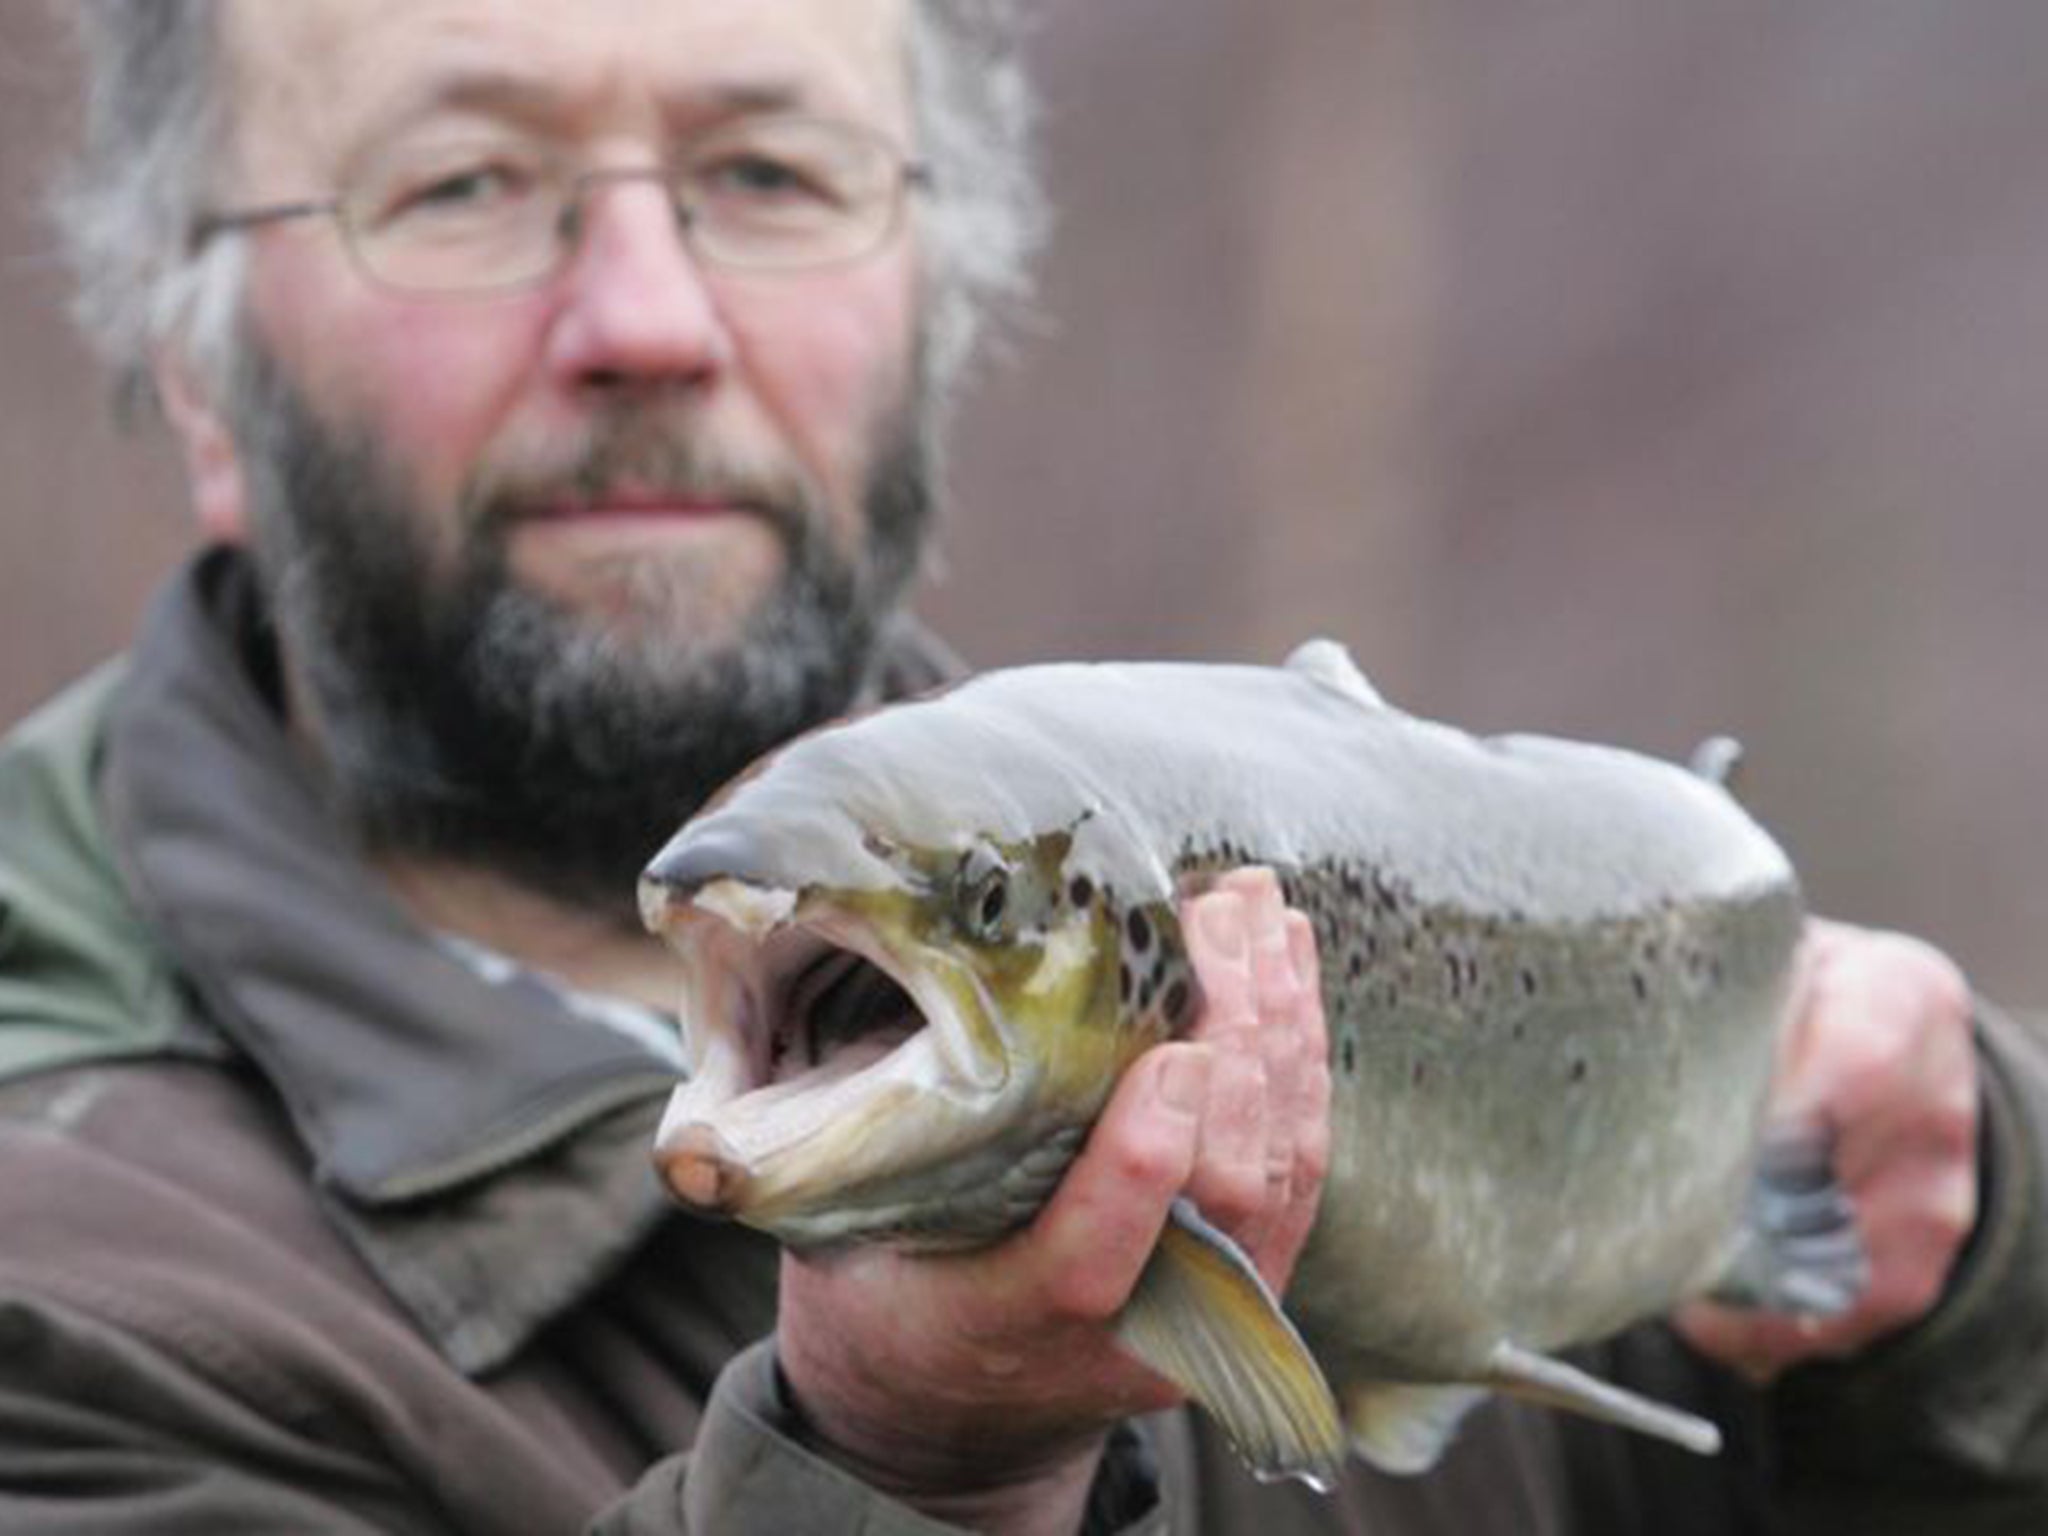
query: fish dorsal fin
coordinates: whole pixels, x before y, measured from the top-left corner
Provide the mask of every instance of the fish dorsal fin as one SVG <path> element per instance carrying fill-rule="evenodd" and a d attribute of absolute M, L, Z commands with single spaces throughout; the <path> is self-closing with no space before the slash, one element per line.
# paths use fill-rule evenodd
<path fill-rule="evenodd" d="M 1851 1203 L 1834 1170 L 1832 1139 L 1824 1128 L 1788 1123 L 1765 1131 L 1743 1221 L 1711 1295 L 1724 1305 L 1819 1317 L 1840 1315 L 1854 1307 L 1868 1285 L 1869 1265 Z"/>
<path fill-rule="evenodd" d="M 1400 1475 L 1419 1475 L 1434 1467 L 1453 1438 L 1464 1417 L 1488 1395 L 1485 1390 L 1474 1386 L 1374 1381 L 1346 1390 L 1345 1417 L 1353 1450 L 1379 1470 Z"/>
<path fill-rule="evenodd" d="M 1561 1361 L 1504 1342 L 1493 1349 L 1484 1383 L 1503 1393 L 1597 1419 L 1658 1438 L 1705 1456 L 1717 1453 L 1722 1445 L 1720 1430 L 1709 1421 L 1620 1388 Z"/>
<path fill-rule="evenodd" d="M 1328 638 L 1316 638 L 1303 643 L 1290 654 L 1285 663 L 1286 668 L 1310 678 L 1339 695 L 1368 708 L 1385 709 L 1391 707 L 1359 668 L 1343 644 Z"/>
<path fill-rule="evenodd" d="M 1179 1200 L 1118 1324 L 1119 1340 L 1140 1360 L 1176 1384 L 1220 1422 L 1253 1472 L 1264 1480 L 1297 1477 L 1322 1490 L 1332 1486 L 1345 1441 L 1334 1399 L 1318 1365 L 1240 1247 L 1201 1218 L 1189 1201 Z"/>

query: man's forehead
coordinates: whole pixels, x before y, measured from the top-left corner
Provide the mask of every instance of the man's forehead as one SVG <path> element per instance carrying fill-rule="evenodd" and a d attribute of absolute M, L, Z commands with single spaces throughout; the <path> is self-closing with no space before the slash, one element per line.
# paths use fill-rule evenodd
<path fill-rule="evenodd" d="M 228 34 L 238 108 L 244 127 L 342 149 L 346 140 L 446 95 L 454 98 L 529 88 L 571 102 L 580 98 L 623 114 L 640 107 L 784 101 L 793 106 L 859 117 L 889 128 L 907 128 L 904 66 L 908 0 L 289 0 L 230 0 Z"/>

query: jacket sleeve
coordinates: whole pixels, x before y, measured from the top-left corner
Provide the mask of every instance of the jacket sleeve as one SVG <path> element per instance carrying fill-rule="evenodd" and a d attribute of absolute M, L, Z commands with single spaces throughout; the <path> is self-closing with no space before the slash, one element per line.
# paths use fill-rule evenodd
<path fill-rule="evenodd" d="M 318 1426 L 279 1424 L 142 1338 L 61 1303 L 12 1296 L 0 1300 L 0 1530 L 27 1536 L 189 1536 L 232 1530 L 308 1532 L 326 1536 L 398 1536 L 447 1530 L 442 1514 L 372 1459 L 319 1433 Z"/>
<path fill-rule="evenodd" d="M 1773 1500 L 1801 1532 L 1921 1533 L 1939 1530 L 1946 1536 L 2048 1531 L 2048 1031 L 1980 1007 L 1979 1038 L 1984 1081 L 1980 1220 L 1941 1304 L 1920 1325 L 1841 1365 L 1817 1365 L 1789 1373 L 1764 1406 L 1776 1470 Z"/>
<path fill-rule="evenodd" d="M 882 1494 L 802 1446 L 794 1436 L 777 1379 L 771 1341 L 743 1351 L 720 1375 L 691 1453 L 663 1461 L 642 1478 L 631 1494 L 593 1523 L 589 1536 L 675 1536 L 681 1532 L 768 1533 L 784 1536 L 953 1536 L 963 1528 L 930 1519 Z M 1145 1536 L 1165 1529 L 1145 1449 L 1134 1432 L 1120 1432 L 1113 1440 L 1092 1494 L 1086 1531 L 1104 1536 Z"/>

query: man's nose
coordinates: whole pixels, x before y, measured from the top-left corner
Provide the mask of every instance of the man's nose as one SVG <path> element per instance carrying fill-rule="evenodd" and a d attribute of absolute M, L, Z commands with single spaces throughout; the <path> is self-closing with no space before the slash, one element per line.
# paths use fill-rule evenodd
<path fill-rule="evenodd" d="M 567 294 L 549 348 L 556 368 L 579 390 L 619 391 L 704 386 L 731 362 L 732 340 L 714 290 L 685 242 L 674 204 L 658 181 L 622 178 L 587 185 L 580 204 L 577 241 L 566 271 Z"/>

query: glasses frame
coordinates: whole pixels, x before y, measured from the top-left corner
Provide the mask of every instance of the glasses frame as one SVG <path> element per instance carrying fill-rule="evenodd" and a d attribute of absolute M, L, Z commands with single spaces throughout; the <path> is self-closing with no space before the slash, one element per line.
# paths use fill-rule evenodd
<path fill-rule="evenodd" d="M 907 200 L 912 193 L 931 194 L 937 183 L 929 163 L 903 154 L 885 135 L 864 125 L 789 113 L 755 121 L 794 122 L 829 128 L 886 150 L 893 163 L 885 214 L 869 241 L 852 250 L 815 260 L 767 262 L 732 261 L 700 246 L 694 235 L 696 212 L 674 189 L 672 170 L 663 166 L 593 166 L 570 175 L 562 186 L 565 196 L 556 221 L 556 249 L 550 260 L 530 275 L 473 285 L 442 286 L 395 283 L 364 256 L 346 193 L 201 213 L 193 222 L 188 238 L 188 256 L 197 257 L 214 239 L 304 218 L 332 217 L 352 264 L 366 281 L 382 290 L 410 297 L 461 299 L 523 291 L 544 285 L 573 259 L 587 225 L 584 205 L 592 190 L 631 181 L 650 180 L 668 192 L 679 238 L 695 260 L 725 270 L 758 273 L 819 271 L 861 260 L 883 247 L 901 227 Z"/>

